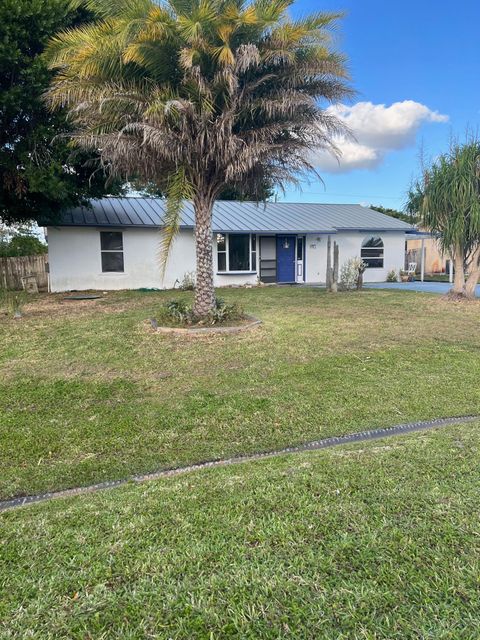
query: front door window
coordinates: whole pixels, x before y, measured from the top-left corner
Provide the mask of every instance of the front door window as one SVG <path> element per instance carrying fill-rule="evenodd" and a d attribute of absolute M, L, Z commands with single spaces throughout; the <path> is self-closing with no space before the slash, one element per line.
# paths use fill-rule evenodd
<path fill-rule="evenodd" d="M 304 277 L 304 248 L 305 250 L 304 243 L 304 236 L 297 236 L 296 259 L 296 282 L 303 282 L 305 278 Z"/>

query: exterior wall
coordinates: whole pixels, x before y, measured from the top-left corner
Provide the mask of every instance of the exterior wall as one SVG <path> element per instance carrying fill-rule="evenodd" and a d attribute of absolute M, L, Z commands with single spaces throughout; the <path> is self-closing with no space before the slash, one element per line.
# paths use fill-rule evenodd
<path fill-rule="evenodd" d="M 405 234 L 401 232 L 382 232 L 370 233 L 350 231 L 351 232 L 340 232 L 331 235 L 332 243 L 336 241 L 339 246 L 339 267 L 352 257 L 360 257 L 362 243 L 367 236 L 376 235 L 381 237 L 384 243 L 384 267 L 376 269 L 370 268 L 364 272 L 364 282 L 382 282 L 386 280 L 389 271 L 393 270 L 398 271 L 404 268 L 405 256 Z M 324 283 L 326 277 L 327 247 L 328 235 L 306 235 L 306 282 L 315 283 Z"/>
<path fill-rule="evenodd" d="M 48 237 L 51 292 L 58 292 L 76 290 L 108 290 L 150 288 L 173 288 L 179 284 L 185 273 L 195 271 L 195 250 L 193 232 L 189 230 L 181 230 L 172 246 L 164 280 L 161 280 L 158 255 L 159 249 L 159 232 L 154 229 L 109 228 L 104 230 L 118 230 L 123 232 L 124 273 L 102 273 L 101 266 L 100 235 L 101 228 L 75 227 L 48 227 Z M 384 269 L 367 269 L 364 278 L 365 282 L 384 282 L 389 271 L 403 269 L 405 256 L 405 236 L 403 232 L 383 232 L 378 234 L 384 241 Z M 307 234 L 305 246 L 305 282 L 310 283 L 325 283 L 327 235 Z M 360 256 L 361 245 L 367 234 L 363 232 L 342 232 L 330 236 L 339 243 L 340 266 L 351 257 Z M 216 274 L 217 258 L 215 240 L 213 252 L 214 268 L 214 281 L 216 286 L 256 284 L 258 273 Z M 258 241 L 257 237 L 257 271 L 259 266 Z"/>
<path fill-rule="evenodd" d="M 214 280 L 215 286 L 221 287 L 228 286 L 239 286 L 248 284 L 255 285 L 258 281 L 258 277 L 257 273 L 249 274 L 214 274 Z"/>
<path fill-rule="evenodd" d="M 325 283 L 326 275 L 327 245 L 328 235 L 317 235 L 307 234 L 305 244 L 305 263 L 304 267 L 306 283 Z"/>
<path fill-rule="evenodd" d="M 123 231 L 124 273 L 103 273 L 101 267 L 100 232 L 102 228 L 75 227 L 49 227 L 47 233 L 48 239 L 50 274 L 50 287 L 52 292 L 92 290 L 111 290 L 149 288 L 173 288 L 179 284 L 186 272 L 195 272 L 195 249 L 193 232 L 189 230 L 181 230 L 173 242 L 163 282 L 160 275 L 159 254 L 160 231 L 153 229 L 121 228 L 117 229 L 109 228 L 104 230 Z M 216 286 L 242 285 L 247 283 L 256 284 L 257 274 L 216 275 L 217 255 L 214 241 L 214 281 Z"/>
<path fill-rule="evenodd" d="M 405 234 L 402 232 L 375 232 L 366 233 L 364 231 L 360 232 L 337 233 L 336 239 L 339 245 L 340 268 L 350 257 L 360 257 L 362 244 L 365 239 L 374 235 L 379 237 L 383 240 L 384 246 L 384 268 L 368 268 L 364 273 L 364 282 L 385 282 L 388 274 L 392 270 L 398 271 L 404 268 L 405 256 Z"/>
<path fill-rule="evenodd" d="M 55 292 L 75 290 L 109 290 L 151 288 L 174 288 L 177 279 L 181 280 L 184 274 L 195 270 L 195 253 L 193 232 L 186 230 L 179 233 L 172 246 L 163 283 L 160 276 L 159 255 L 160 233 L 154 229 L 117 229 L 123 232 L 124 273 L 101 273 L 100 228 L 72 227 L 48 227 L 48 238 L 51 291 Z M 116 229 L 104 229 L 112 231 Z"/>

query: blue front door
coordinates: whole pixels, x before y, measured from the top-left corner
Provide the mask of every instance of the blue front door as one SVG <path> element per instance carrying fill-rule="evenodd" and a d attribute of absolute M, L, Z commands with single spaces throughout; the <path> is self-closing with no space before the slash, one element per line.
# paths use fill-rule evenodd
<path fill-rule="evenodd" d="M 296 237 L 290 235 L 288 236 L 277 236 L 277 282 L 295 282 L 295 253 Z"/>

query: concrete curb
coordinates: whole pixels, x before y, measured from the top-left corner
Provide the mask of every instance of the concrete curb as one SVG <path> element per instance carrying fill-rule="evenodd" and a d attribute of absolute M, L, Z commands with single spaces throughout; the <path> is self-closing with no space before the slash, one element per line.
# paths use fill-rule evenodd
<path fill-rule="evenodd" d="M 250 329 L 263 323 L 261 320 L 249 315 L 245 315 L 245 318 L 250 321 L 243 325 L 224 327 L 219 326 L 182 328 L 159 326 L 157 321 L 153 318 L 150 320 L 153 329 L 158 333 L 180 335 L 200 335 L 225 334 L 236 334 Z"/>
<path fill-rule="evenodd" d="M 58 498 L 79 495 L 121 486 L 131 482 L 141 482 L 169 477 L 203 469 L 224 466 L 263 459 L 288 454 L 330 448 L 341 445 L 379 439 L 392 436 L 406 434 L 418 431 L 422 431 L 480 420 L 480 415 L 471 415 L 441 418 L 401 424 L 390 427 L 380 428 L 312 441 L 279 449 L 235 456 L 230 458 L 199 462 L 190 465 L 167 469 L 163 469 L 150 473 L 133 475 L 123 479 L 102 482 L 91 485 L 46 493 L 8 499 L 0 502 L 0 512 Z"/>

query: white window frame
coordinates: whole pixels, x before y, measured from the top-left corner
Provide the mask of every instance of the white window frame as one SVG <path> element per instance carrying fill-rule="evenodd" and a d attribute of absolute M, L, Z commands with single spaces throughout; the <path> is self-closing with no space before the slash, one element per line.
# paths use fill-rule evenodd
<path fill-rule="evenodd" d="M 257 273 L 258 264 L 257 255 L 257 234 L 245 233 L 218 233 L 215 237 L 217 252 L 216 272 L 219 274 L 234 274 Z M 246 270 L 230 270 L 229 259 L 229 240 L 231 235 L 236 236 L 240 235 L 242 236 L 249 235 L 249 268 Z M 225 254 L 225 262 L 226 266 L 225 270 L 219 270 L 218 265 L 218 254 L 221 253 Z M 225 236 L 225 249 L 220 251 L 218 249 L 218 236 Z M 253 256 L 255 256 L 255 269 L 252 268 L 253 262 Z M 253 249 L 253 242 L 255 242 L 255 249 Z"/>
<path fill-rule="evenodd" d="M 124 235 L 123 231 L 116 229 L 112 230 L 101 230 L 99 233 L 100 239 L 100 243 L 101 273 L 109 275 L 112 274 L 125 274 L 125 260 L 124 239 Z M 102 255 L 105 253 L 122 253 L 123 261 L 123 269 L 120 271 L 105 271 L 103 268 Z M 102 233 L 120 233 L 122 242 L 122 249 L 102 249 Z"/>
<path fill-rule="evenodd" d="M 385 261 L 385 243 L 383 238 L 379 235 L 373 235 L 364 237 L 361 244 L 360 253 L 361 260 L 366 264 L 367 264 L 366 269 L 384 269 Z M 381 255 L 376 257 L 368 256 L 362 256 L 363 249 L 373 249 L 377 247 L 367 247 L 363 245 L 367 242 L 374 238 L 378 238 L 382 242 L 382 246 L 377 248 L 380 250 L 381 248 Z M 367 261 L 370 259 L 373 260 L 382 260 L 382 266 L 370 266 Z"/>

